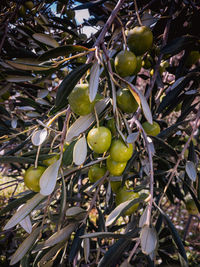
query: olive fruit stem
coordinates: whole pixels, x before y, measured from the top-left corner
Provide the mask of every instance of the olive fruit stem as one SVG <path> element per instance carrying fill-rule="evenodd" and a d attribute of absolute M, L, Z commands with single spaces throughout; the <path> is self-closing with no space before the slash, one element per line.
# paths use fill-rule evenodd
<path fill-rule="evenodd" d="M 35 162 L 35 168 L 37 168 L 38 164 L 39 155 L 41 147 L 41 145 L 39 145 L 37 151 Z"/>
<path fill-rule="evenodd" d="M 97 128 L 99 128 L 99 121 L 97 112 L 95 107 L 94 106 L 94 111 L 96 119 L 97 124 Z"/>
<path fill-rule="evenodd" d="M 117 15 L 118 12 L 125 0 L 119 0 L 117 4 L 113 10 L 110 16 L 104 26 L 101 32 L 94 45 L 94 47 L 99 46 L 103 43 L 105 35 L 107 31 L 110 27 L 114 19 Z M 94 53 L 91 53 L 88 58 L 87 63 L 90 63 L 92 60 Z"/>
<path fill-rule="evenodd" d="M 139 15 L 138 8 L 136 0 L 134 0 L 135 10 L 138 22 L 140 26 L 142 26 L 142 22 Z"/>

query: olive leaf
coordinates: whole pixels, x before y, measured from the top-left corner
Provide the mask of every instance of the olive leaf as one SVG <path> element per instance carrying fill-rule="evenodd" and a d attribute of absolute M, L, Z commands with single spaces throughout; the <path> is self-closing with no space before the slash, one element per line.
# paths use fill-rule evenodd
<path fill-rule="evenodd" d="M 24 256 L 28 251 L 32 245 L 33 245 L 37 238 L 40 232 L 41 228 L 39 227 L 35 229 L 22 243 L 11 257 L 10 265 L 14 265 L 15 264 L 23 258 Z"/>
<path fill-rule="evenodd" d="M 156 232 L 155 228 L 145 225 L 142 229 L 141 231 L 140 238 L 142 251 L 143 253 L 148 255 L 152 253 L 156 248 L 158 240 L 157 232 Z"/>
<path fill-rule="evenodd" d="M 96 60 L 92 67 L 90 72 L 89 89 L 89 96 L 90 102 L 94 101 L 98 90 L 99 82 L 100 70 L 100 66 L 97 60 Z"/>
<path fill-rule="evenodd" d="M 151 111 L 146 99 L 143 95 L 137 88 L 137 87 L 129 83 L 129 87 L 131 92 L 136 100 L 138 104 L 142 106 L 142 109 L 144 113 L 144 115 L 147 120 L 150 124 L 153 124 L 153 121 Z M 139 101 L 138 99 L 139 97 Z"/>
<path fill-rule="evenodd" d="M 33 133 L 31 140 L 32 141 L 33 145 L 38 146 L 40 146 L 46 139 L 48 132 L 46 128 L 45 128 L 41 130 L 39 130 Z"/>
<path fill-rule="evenodd" d="M 58 243 L 63 242 L 61 241 L 66 241 L 70 236 L 72 232 L 76 229 L 77 225 L 76 223 L 72 223 L 74 224 L 70 224 L 63 228 L 59 231 L 54 234 L 48 239 L 44 242 L 44 247 L 48 247 L 56 245 Z"/>
<path fill-rule="evenodd" d="M 36 40 L 49 46 L 54 47 L 54 48 L 59 46 L 58 42 L 54 39 L 53 38 L 46 34 L 38 33 L 36 33 L 31 36 Z"/>
<path fill-rule="evenodd" d="M 124 202 L 119 205 L 111 212 L 106 220 L 106 225 L 107 227 L 111 225 L 116 222 L 117 219 L 127 210 L 134 205 L 140 202 L 141 202 L 141 198 L 138 198 L 130 200 Z"/>
<path fill-rule="evenodd" d="M 20 221 L 20 224 L 23 229 L 28 233 L 30 234 L 32 231 L 32 224 L 30 218 L 30 217 L 28 214 L 24 219 Z M 22 208 L 24 204 L 22 205 L 19 207 L 18 207 L 17 211 L 21 209 Z"/>
<path fill-rule="evenodd" d="M 87 144 L 85 136 L 84 136 L 80 138 L 76 143 L 73 150 L 73 162 L 77 165 L 82 165 L 84 162 L 87 156 Z"/>
<path fill-rule="evenodd" d="M 192 181 L 195 181 L 197 176 L 195 164 L 191 161 L 187 161 L 186 163 L 185 170 L 186 168 L 186 172 L 189 177 Z"/>
<path fill-rule="evenodd" d="M 55 187 L 58 175 L 59 167 L 60 169 L 61 159 L 59 159 L 53 164 L 48 167 L 44 172 L 41 177 L 39 182 L 40 184 L 40 194 L 45 196 L 50 195 L 53 191 Z"/>
<path fill-rule="evenodd" d="M 4 228 L 4 230 L 7 230 L 13 227 L 23 220 L 43 199 L 44 201 L 45 196 L 44 196 L 39 193 L 32 198 L 28 200 L 26 204 L 24 204 L 22 208 L 15 213 L 7 223 Z"/>

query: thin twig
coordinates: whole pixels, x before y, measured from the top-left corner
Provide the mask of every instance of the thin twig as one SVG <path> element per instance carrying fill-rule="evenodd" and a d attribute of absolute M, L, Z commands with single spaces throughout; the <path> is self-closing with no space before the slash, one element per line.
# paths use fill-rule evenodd
<path fill-rule="evenodd" d="M 8 33 L 8 29 L 9 23 L 16 14 L 18 9 L 19 9 L 19 3 L 17 3 L 16 7 L 12 14 L 10 14 L 10 15 L 7 21 L 6 21 L 4 34 L 1 41 L 0 46 L 0 53 L 1 55 L 1 51 L 3 47 L 4 43 Z"/>
<path fill-rule="evenodd" d="M 164 191 L 159 201 L 158 207 L 159 205 L 160 207 L 163 198 L 173 178 L 177 171 L 177 169 L 181 161 L 184 157 L 184 154 L 190 143 L 192 139 L 195 132 L 199 126 L 200 124 L 200 107 L 199 110 L 197 114 L 194 126 L 192 132 L 181 153 L 179 156 L 179 157 L 176 164 L 173 169 L 170 176 L 167 184 L 164 189 Z"/>
<path fill-rule="evenodd" d="M 163 57 L 163 56 L 162 52 L 159 56 L 154 69 L 154 73 L 152 79 L 151 79 L 149 87 L 145 95 L 145 96 L 147 100 L 150 96 L 155 84 L 159 71 L 161 61 Z M 165 46 L 167 42 L 169 33 L 170 26 L 171 24 L 172 17 L 171 17 L 173 13 L 174 6 L 172 3 L 169 13 L 169 20 L 168 20 L 164 30 L 163 36 L 163 40 L 161 48 Z"/>
<path fill-rule="evenodd" d="M 92 209 L 95 203 L 96 199 L 101 187 L 103 184 L 105 180 L 109 174 L 108 170 L 103 177 L 102 177 L 97 189 L 96 190 L 94 195 L 90 203 L 90 205 L 86 215 L 83 221 L 83 224 L 85 224 L 90 212 Z"/>
<path fill-rule="evenodd" d="M 140 237 L 135 244 L 135 245 L 132 250 L 127 260 L 128 264 L 130 262 L 132 257 L 136 251 L 140 243 Z"/>
<path fill-rule="evenodd" d="M 142 26 L 142 22 L 140 18 L 139 11 L 138 13 L 138 8 L 136 0 L 134 0 L 135 10 L 138 22 L 140 26 Z"/>
<path fill-rule="evenodd" d="M 48 209 L 51 197 L 51 195 L 48 196 L 48 197 L 44 211 L 44 213 L 42 221 L 40 233 L 38 239 L 41 239 L 42 235 L 42 231 L 44 226 L 45 221 Z"/>
<path fill-rule="evenodd" d="M 64 146 L 66 134 L 67 132 L 67 126 L 68 122 L 71 112 L 70 106 L 68 106 L 68 108 L 66 110 L 66 115 L 64 124 L 62 132 L 60 147 L 61 147 L 61 152 L 60 157 L 62 160 Z"/>
<path fill-rule="evenodd" d="M 119 0 L 117 4 L 113 10 L 110 16 L 105 24 L 103 28 L 94 45 L 94 47 L 99 47 L 104 41 L 105 34 L 106 34 L 111 25 L 113 21 L 117 15 L 118 12 L 125 0 Z M 88 61 L 87 59 L 87 63 L 90 63 L 92 60 L 94 53 L 93 51 L 89 56 Z"/>
<path fill-rule="evenodd" d="M 149 142 L 147 138 L 147 135 L 142 126 L 140 122 L 136 119 L 135 120 L 135 124 L 136 124 L 138 128 L 141 132 L 144 139 L 147 150 L 148 155 L 149 159 L 150 169 L 150 196 L 148 208 L 147 215 L 147 225 L 150 225 L 151 221 L 151 213 L 153 201 L 154 185 L 154 176 L 153 165 L 153 161 L 152 154 Z"/>

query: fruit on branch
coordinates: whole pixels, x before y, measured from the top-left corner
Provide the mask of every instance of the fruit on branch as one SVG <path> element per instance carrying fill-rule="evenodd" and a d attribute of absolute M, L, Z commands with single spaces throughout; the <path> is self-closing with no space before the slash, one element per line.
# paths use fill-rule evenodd
<path fill-rule="evenodd" d="M 91 183 L 95 183 L 96 182 L 105 175 L 106 171 L 106 168 L 102 167 L 101 168 L 99 164 L 94 164 L 96 165 L 91 166 L 88 173 L 88 176 Z"/>
<path fill-rule="evenodd" d="M 72 110 L 75 113 L 82 116 L 86 115 L 92 112 L 94 108 L 95 103 L 99 100 L 100 100 L 100 95 L 97 95 L 95 100 L 92 102 L 90 102 L 89 95 L 89 84 L 77 84 L 70 94 L 68 98 L 69 103 Z"/>
<path fill-rule="evenodd" d="M 106 164 L 107 168 L 111 175 L 116 176 L 120 176 L 123 172 L 125 168 L 127 163 L 125 162 L 118 162 L 114 161 L 110 156 L 108 159 L 107 157 Z"/>
<path fill-rule="evenodd" d="M 114 137 L 117 133 L 116 126 L 115 127 L 115 122 L 114 118 L 112 118 L 108 120 L 106 124 L 106 126 L 111 132 Z"/>
<path fill-rule="evenodd" d="M 142 62 L 142 67 L 146 69 L 150 69 L 153 65 L 153 57 L 152 59 L 151 55 L 147 54 L 144 58 Z"/>
<path fill-rule="evenodd" d="M 67 9 L 66 7 L 66 12 L 65 12 L 68 18 L 70 19 L 74 19 L 75 15 L 75 11 L 73 10 Z"/>
<path fill-rule="evenodd" d="M 26 1 L 24 4 L 27 9 L 32 10 L 34 6 L 33 2 L 31 1 Z"/>
<path fill-rule="evenodd" d="M 114 139 L 111 144 L 110 151 L 110 155 L 112 159 L 113 160 L 117 162 L 126 162 L 132 157 L 133 151 L 133 144 L 125 144 L 122 140 L 118 139 Z"/>
<path fill-rule="evenodd" d="M 110 181 L 112 191 L 115 193 L 117 193 L 121 188 L 122 182 L 120 181 Z"/>
<path fill-rule="evenodd" d="M 191 67 L 192 65 L 197 63 L 200 58 L 200 54 L 199 51 L 193 50 L 195 51 L 191 51 L 187 57 L 185 63 L 186 67 Z"/>
<path fill-rule="evenodd" d="M 25 17 L 26 13 L 26 10 L 24 6 L 22 4 L 19 9 L 19 14 L 21 17 Z"/>
<path fill-rule="evenodd" d="M 128 113 L 132 113 L 136 111 L 138 107 L 138 103 L 136 101 L 134 97 L 128 88 L 122 88 L 124 89 L 119 89 L 117 92 L 117 104 L 120 109 L 124 112 Z"/>
<path fill-rule="evenodd" d="M 86 63 L 87 57 L 85 56 L 81 56 L 80 58 L 79 56 L 76 60 L 77 63 L 82 64 Z"/>
<path fill-rule="evenodd" d="M 34 166 L 32 166 L 26 170 L 24 177 L 24 182 L 27 187 L 31 190 L 37 192 L 41 191 L 40 190 L 39 181 L 46 168 L 42 166 L 38 166 L 36 169 Z"/>
<path fill-rule="evenodd" d="M 144 129 L 147 135 L 157 136 L 160 132 L 160 127 L 158 123 L 154 121 L 153 120 L 153 124 L 151 124 L 148 122 L 144 122 L 142 125 L 142 126 Z"/>
<path fill-rule="evenodd" d="M 53 155 L 53 156 L 44 160 L 43 159 L 43 164 L 47 166 L 49 166 L 53 164 L 59 159 L 60 155 L 59 154 L 51 153 L 47 154 L 49 155 Z"/>
<path fill-rule="evenodd" d="M 90 148 L 92 150 L 95 152 L 100 154 L 106 152 L 109 148 L 111 144 L 112 134 L 111 136 L 111 131 L 107 128 L 103 126 L 99 126 L 101 127 L 94 128 L 90 130 L 87 137 L 87 141 Z"/>
<path fill-rule="evenodd" d="M 137 63 L 136 68 L 133 74 L 133 75 L 137 75 L 140 71 L 142 66 L 142 57 L 140 56 L 136 56 Z"/>
<path fill-rule="evenodd" d="M 182 106 L 182 103 L 179 103 L 174 110 L 177 112 L 181 110 Z"/>
<path fill-rule="evenodd" d="M 125 187 L 122 188 L 117 192 L 116 197 L 116 204 L 117 206 L 126 201 L 131 200 L 138 198 L 139 198 L 139 194 L 136 192 L 131 191 L 133 190 L 129 190 Z M 138 203 L 136 204 L 135 204 L 127 210 L 124 214 L 125 215 L 130 215 L 136 211 L 139 205 L 139 203 Z"/>
<path fill-rule="evenodd" d="M 118 53 L 115 58 L 114 64 L 116 72 L 122 77 L 132 76 L 137 66 L 137 60 L 135 54 L 130 51 L 125 50 Z"/>
<path fill-rule="evenodd" d="M 151 31 L 148 27 L 144 26 L 137 26 L 135 27 L 129 31 L 128 30 L 127 42 L 129 49 L 138 56 L 142 55 L 146 52 L 152 47 L 153 41 L 153 35 Z"/>
<path fill-rule="evenodd" d="M 193 199 L 188 199 L 190 200 L 187 200 L 185 204 L 186 204 L 186 208 L 189 214 L 192 215 L 198 215 L 199 212 L 197 207 Z"/>

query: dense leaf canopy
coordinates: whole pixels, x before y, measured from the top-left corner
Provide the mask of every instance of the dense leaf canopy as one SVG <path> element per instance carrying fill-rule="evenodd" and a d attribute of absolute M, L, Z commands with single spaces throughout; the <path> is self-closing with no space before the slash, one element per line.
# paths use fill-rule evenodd
<path fill-rule="evenodd" d="M 192 0 L 110 1 L 105 0 L 87 1 L 18 0 L 12 1 L 0 0 L 0 158 L 2 177 L 6 177 L 10 180 L 0 184 L 0 192 L 5 193 L 8 187 L 12 187 L 12 194 L 7 196 L 5 203 L 1 203 L 1 240 L 0 247 L 3 252 L 0 261 L 1 266 L 13 265 L 18 266 L 154 266 L 194 266 L 200 262 L 199 254 L 194 260 L 189 259 L 186 250 L 187 231 L 193 217 L 197 216 L 200 211 L 200 95 L 199 87 L 200 79 L 200 33 L 199 28 L 200 6 L 199 1 Z M 189 215 L 188 224 L 182 237 L 174 223 L 171 210 L 182 209 L 189 200 L 194 205 L 188 209 Z M 35 192 L 24 186 L 24 174 L 30 168 L 41 166 L 45 168 Z M 92 165 L 97 166 L 96 170 L 94 184 L 88 177 L 88 172 Z M 93 128 L 98 128 L 92 132 L 98 134 L 89 137 L 92 142 L 88 143 L 88 132 Z M 133 37 L 133 28 L 138 34 Z M 116 203 L 120 193 L 120 203 Z"/>

